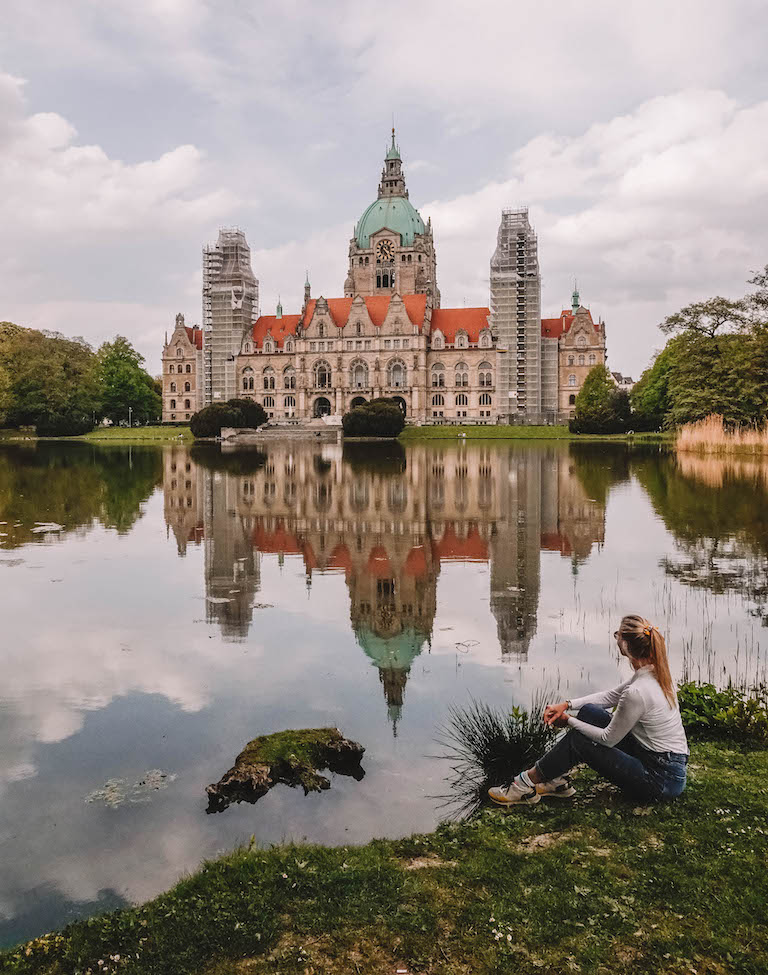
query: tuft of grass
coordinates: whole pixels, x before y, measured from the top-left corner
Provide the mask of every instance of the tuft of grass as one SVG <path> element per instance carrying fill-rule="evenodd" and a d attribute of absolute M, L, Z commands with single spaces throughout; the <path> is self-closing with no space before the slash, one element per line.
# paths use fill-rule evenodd
<path fill-rule="evenodd" d="M 455 816 L 472 816 L 487 802 L 487 791 L 493 785 L 508 785 L 517 774 L 540 757 L 552 743 L 558 732 L 542 723 L 541 716 L 547 694 L 539 692 L 528 711 L 517 706 L 510 712 L 504 712 L 474 700 L 465 708 L 451 706 L 446 724 L 439 730 L 438 741 L 447 751 L 438 757 L 450 762 L 451 770 L 447 778 L 449 794 L 440 797 Z"/>

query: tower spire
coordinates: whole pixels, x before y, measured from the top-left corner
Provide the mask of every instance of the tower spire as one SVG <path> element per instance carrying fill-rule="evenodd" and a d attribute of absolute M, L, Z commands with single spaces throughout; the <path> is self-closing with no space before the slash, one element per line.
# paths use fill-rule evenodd
<path fill-rule="evenodd" d="M 578 310 L 580 306 L 580 297 L 578 289 L 577 279 L 574 277 L 574 289 L 572 295 L 572 313 L 575 315 Z"/>

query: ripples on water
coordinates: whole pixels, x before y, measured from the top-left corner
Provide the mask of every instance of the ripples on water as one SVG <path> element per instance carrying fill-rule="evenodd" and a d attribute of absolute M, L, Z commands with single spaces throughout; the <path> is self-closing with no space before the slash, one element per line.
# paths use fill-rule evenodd
<path fill-rule="evenodd" d="M 499 706 L 524 705 L 542 685 L 570 694 L 613 683 L 625 673 L 610 638 L 624 612 L 643 612 L 666 633 L 678 676 L 748 683 L 766 679 L 765 632 L 768 591 L 768 467 L 610 445 L 529 445 L 282 447 L 230 455 L 209 447 L 128 448 L 74 443 L 0 447 L 0 580 L 3 603 L 2 682 L 0 692 L 0 944 L 28 937 L 81 915 L 154 895 L 200 861 L 253 835 L 264 844 L 292 837 L 339 844 L 432 828 L 440 814 L 430 797 L 444 791 L 434 738 L 449 706 L 477 698 Z M 258 803 L 206 818 L 204 786 L 224 773 L 247 739 L 287 727 L 334 724 L 367 747 L 363 782 L 336 777 L 331 792 L 307 797 L 281 786 Z"/>

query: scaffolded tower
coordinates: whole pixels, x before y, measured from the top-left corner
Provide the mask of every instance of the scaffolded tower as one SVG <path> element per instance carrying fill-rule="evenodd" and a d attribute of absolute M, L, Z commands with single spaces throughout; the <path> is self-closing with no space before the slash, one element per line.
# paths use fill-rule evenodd
<path fill-rule="evenodd" d="M 203 247 L 203 330 L 204 403 L 225 401 L 237 395 L 234 357 L 240 352 L 244 336 L 258 317 L 259 296 L 258 283 L 252 271 L 250 249 L 243 231 L 236 228 L 221 228 L 216 244 Z"/>
<path fill-rule="evenodd" d="M 541 292 L 536 235 L 529 221 L 527 208 L 504 209 L 497 237 L 497 246 L 490 265 L 491 313 L 491 326 L 496 336 L 498 349 L 507 353 L 500 355 L 497 386 L 500 416 L 512 419 L 524 415 L 537 418 L 541 411 Z"/>

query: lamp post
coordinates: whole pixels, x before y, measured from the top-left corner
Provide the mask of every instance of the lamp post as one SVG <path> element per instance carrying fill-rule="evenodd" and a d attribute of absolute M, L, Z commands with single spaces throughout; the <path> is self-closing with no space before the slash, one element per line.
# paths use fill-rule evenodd
<path fill-rule="evenodd" d="M 128 415 L 129 423 L 129 428 L 132 428 L 132 407 L 129 406 L 128 411 L 129 417 Z"/>

